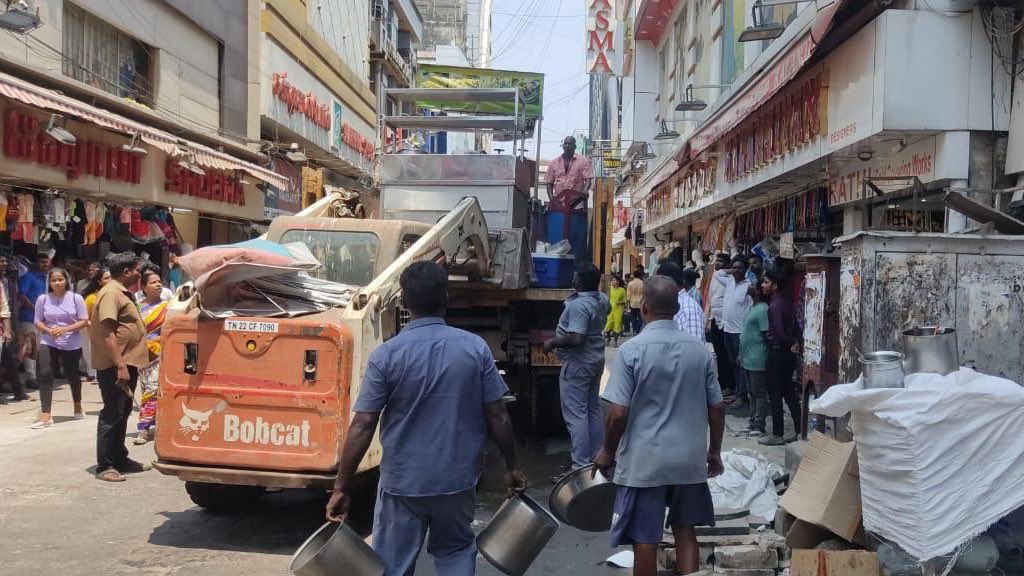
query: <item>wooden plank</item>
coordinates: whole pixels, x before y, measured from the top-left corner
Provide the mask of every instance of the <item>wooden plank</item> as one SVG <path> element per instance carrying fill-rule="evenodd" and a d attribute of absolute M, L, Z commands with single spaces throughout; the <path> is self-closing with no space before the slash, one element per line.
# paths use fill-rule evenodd
<path fill-rule="evenodd" d="M 1024 234 L 1024 222 L 988 206 L 982 204 L 958 192 L 950 191 L 945 195 L 944 200 L 945 205 L 976 221 L 984 223 L 992 223 L 998 232 L 1004 234 Z"/>
<path fill-rule="evenodd" d="M 879 576 L 880 570 L 877 556 L 874 552 L 860 551 L 853 551 L 793 550 L 790 571 L 791 576 Z M 823 560 L 824 567 L 820 566 Z"/>

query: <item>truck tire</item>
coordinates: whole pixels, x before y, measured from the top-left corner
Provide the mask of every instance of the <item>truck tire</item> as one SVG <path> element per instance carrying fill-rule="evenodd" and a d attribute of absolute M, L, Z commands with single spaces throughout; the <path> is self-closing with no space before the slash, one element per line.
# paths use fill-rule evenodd
<path fill-rule="evenodd" d="M 241 511 L 249 508 L 265 493 L 265 488 L 256 486 L 231 485 L 186 481 L 185 489 L 194 504 L 211 511 L 222 512 Z"/>

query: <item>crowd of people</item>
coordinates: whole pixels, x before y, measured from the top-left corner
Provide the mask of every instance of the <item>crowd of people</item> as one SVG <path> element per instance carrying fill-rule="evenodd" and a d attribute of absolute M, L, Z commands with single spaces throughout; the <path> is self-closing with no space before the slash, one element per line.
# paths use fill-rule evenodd
<path fill-rule="evenodd" d="M 143 444 L 154 439 L 161 329 L 172 293 L 163 286 L 159 268 L 151 263 L 140 264 L 139 257 L 130 253 L 112 255 L 106 263 L 94 262 L 85 267 L 84 278 L 75 283 L 68 269 L 52 266 L 49 254 L 40 253 L 26 273 L 18 277 L 14 272 L 7 257 L 0 255 L 0 317 L 2 321 L 0 403 L 34 401 L 28 390 L 38 389 L 39 415 L 29 427 L 33 429 L 46 429 L 54 426 L 53 403 L 56 379 L 63 378 L 70 389 L 72 400 L 71 420 L 83 420 L 87 417 L 82 401 L 84 385 L 99 385 L 104 404 L 99 416 L 98 435 L 108 448 L 100 447 L 99 475 L 118 465 L 127 470 L 136 467 L 121 465 L 128 459 L 124 444 L 127 420 L 135 405 L 134 382 L 137 377 L 142 384 L 138 407 L 138 434 L 133 443 Z M 119 363 L 127 354 L 126 343 L 138 348 L 134 332 L 141 332 L 144 356 L 136 353 L 124 367 L 131 367 L 127 379 Z M 105 479 L 118 479 L 119 474 L 107 473 Z"/>
<path fill-rule="evenodd" d="M 674 318 L 676 325 L 713 348 L 719 379 L 727 407 L 733 415 L 749 415 L 749 426 L 741 433 L 767 445 L 779 445 L 794 440 L 796 435 L 784 436 L 783 406 L 790 408 L 795 428 L 799 431 L 799 402 L 792 385 L 792 376 L 800 349 L 801 337 L 790 289 L 791 274 L 783 267 L 777 265 L 766 271 L 762 257 L 753 254 L 732 256 L 722 253 L 715 255 L 709 266 L 701 267 L 691 260 L 683 264 L 668 258 L 661 258 L 655 273 L 673 279 L 679 289 L 678 301 L 679 309 Z M 615 347 L 621 335 L 640 333 L 644 323 L 640 310 L 645 272 L 643 266 L 639 266 L 621 280 L 613 274 L 609 296 L 615 315 L 615 304 L 622 298 L 616 288 L 625 283 L 625 318 L 621 324 L 610 315 L 604 331 L 606 343 Z M 769 434 L 767 419 L 772 416 L 772 428 Z M 621 325 L 621 331 L 612 330 Z"/>

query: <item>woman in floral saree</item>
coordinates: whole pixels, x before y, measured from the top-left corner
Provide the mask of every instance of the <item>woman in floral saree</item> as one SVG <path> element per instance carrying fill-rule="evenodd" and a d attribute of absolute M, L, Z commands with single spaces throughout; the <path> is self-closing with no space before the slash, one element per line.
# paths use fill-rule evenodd
<path fill-rule="evenodd" d="M 159 273 L 154 269 L 144 270 L 141 280 L 142 290 L 144 297 L 140 304 L 140 310 L 146 325 L 150 364 L 139 371 L 139 381 L 141 389 L 140 410 L 138 422 L 139 432 L 133 444 L 141 445 L 154 439 L 155 431 L 160 359 L 162 349 L 160 337 L 161 329 L 167 313 L 168 301 L 163 300 L 161 296 L 163 288 Z"/>

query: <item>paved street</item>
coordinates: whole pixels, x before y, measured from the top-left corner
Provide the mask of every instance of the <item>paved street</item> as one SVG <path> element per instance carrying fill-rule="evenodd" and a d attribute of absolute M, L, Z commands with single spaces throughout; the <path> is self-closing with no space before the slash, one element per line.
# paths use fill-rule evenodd
<path fill-rule="evenodd" d="M 5 576 L 34 575 L 42 571 L 59 574 L 154 575 L 279 576 L 286 573 L 291 553 L 321 524 L 325 495 L 311 492 L 285 492 L 267 495 L 252 512 L 224 516 L 203 511 L 191 503 L 180 481 L 152 471 L 130 477 L 126 483 L 109 484 L 92 479 L 96 417 L 101 405 L 97 387 L 86 385 L 85 406 L 89 417 L 84 421 L 71 421 L 70 391 L 63 385 L 55 394 L 55 424 L 50 430 L 28 430 L 39 402 L 24 402 L 0 407 L 0 533 L 0 556 Z M 596 566 L 611 554 L 604 534 L 588 534 L 564 525 L 531 569 L 530 574 L 629 574 L 625 571 Z M 531 494 L 543 502 L 551 485 L 548 480 L 566 460 L 568 440 L 556 439 L 522 446 L 524 466 L 532 482 Z M 502 499 L 500 462 L 490 459 L 497 466 L 484 475 L 476 523 L 481 529 Z M 147 463 L 154 458 L 152 443 L 141 447 L 129 446 L 133 458 Z M 756 445 L 726 434 L 726 448 Z M 482 558 L 477 561 L 482 575 L 500 574 Z M 434 574 L 428 559 L 421 558 L 419 574 Z M 775 448 L 770 455 L 781 464 L 782 450 Z M 729 429 L 742 427 L 739 419 L 729 418 Z"/>

